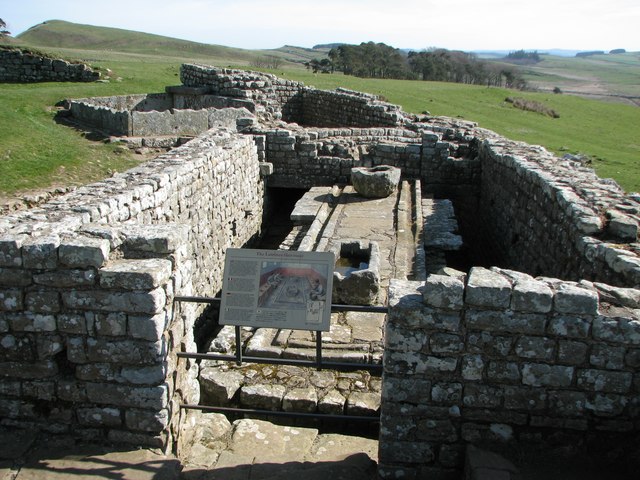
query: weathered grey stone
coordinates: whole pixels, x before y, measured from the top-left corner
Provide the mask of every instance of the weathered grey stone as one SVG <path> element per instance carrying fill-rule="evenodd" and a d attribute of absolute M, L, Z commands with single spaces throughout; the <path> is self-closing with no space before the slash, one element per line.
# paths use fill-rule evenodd
<path fill-rule="evenodd" d="M 120 409 L 107 407 L 103 408 L 95 407 L 97 408 L 82 408 L 77 410 L 78 421 L 81 425 L 94 426 L 120 427 L 122 423 L 121 417 L 121 413 Z"/>
<path fill-rule="evenodd" d="M 199 379 L 201 390 L 201 394 L 207 403 L 224 406 L 230 403 L 243 383 L 244 377 L 241 373 L 232 370 L 226 372 L 214 367 L 205 368 L 200 371 Z"/>
<path fill-rule="evenodd" d="M 608 219 L 607 228 L 607 232 L 622 241 L 629 241 L 633 242 L 637 240 L 638 232 L 638 220 L 614 210 L 609 210 L 605 213 Z"/>
<path fill-rule="evenodd" d="M 366 198 L 382 198 L 387 197 L 397 190 L 401 174 L 401 169 L 388 165 L 382 165 L 374 167 L 357 167 L 351 169 L 351 182 L 355 190 L 361 195 Z"/>
<path fill-rule="evenodd" d="M 122 232 L 124 246 L 133 250 L 163 254 L 175 252 L 179 247 L 187 242 L 188 236 L 186 226 L 169 223 L 158 225 L 128 225 Z"/>
<path fill-rule="evenodd" d="M 369 392 L 353 392 L 347 397 L 346 408 L 346 413 L 349 415 L 356 415 L 373 416 L 379 410 L 381 401 L 380 394 Z"/>
<path fill-rule="evenodd" d="M 22 255 L 23 265 L 25 268 L 40 269 L 52 269 L 56 268 L 58 261 L 58 247 L 62 244 L 59 235 L 50 235 L 41 237 L 32 237 L 25 240 L 22 245 Z"/>
<path fill-rule="evenodd" d="M 284 395 L 282 403 L 282 409 L 285 411 L 298 412 L 306 412 L 310 413 L 315 412 L 318 404 L 316 389 L 312 387 L 307 387 L 303 388 L 294 388 L 290 390 Z"/>
<path fill-rule="evenodd" d="M 148 292 L 126 292 L 94 290 L 74 290 L 62 293 L 62 299 L 64 304 L 67 308 L 81 310 L 94 310 L 119 312 L 157 314 L 164 308 L 166 300 L 166 296 L 163 288 L 158 288 Z"/>
<path fill-rule="evenodd" d="M 171 276 L 172 266 L 170 260 L 155 259 L 127 260 L 114 260 L 99 270 L 100 286 L 104 288 L 114 289 L 135 290 L 152 290 L 157 287 L 166 283 Z"/>
<path fill-rule="evenodd" d="M 66 270 L 42 273 L 34 276 L 33 279 L 36 284 L 45 286 L 61 288 L 89 286 L 94 285 L 97 277 L 94 269 L 86 270 L 73 269 L 71 270 Z"/>
<path fill-rule="evenodd" d="M 593 337 L 598 340 L 636 345 L 640 345 L 640 321 L 636 319 L 598 317 L 593 320 Z"/>
<path fill-rule="evenodd" d="M 60 263 L 72 268 L 84 268 L 91 267 L 98 268 L 102 266 L 108 258 L 110 251 L 110 242 L 105 239 L 79 235 L 71 238 L 66 238 L 60 242 L 59 257 Z"/>
<path fill-rule="evenodd" d="M 578 370 L 577 377 L 577 383 L 578 387 L 591 391 L 602 392 L 623 393 L 627 393 L 631 387 L 633 377 L 630 372 L 619 372 L 591 369 Z"/>
<path fill-rule="evenodd" d="M 321 398 L 318 403 L 318 409 L 321 413 L 330 414 L 340 415 L 344 413 L 344 409 L 346 401 L 345 397 L 336 390 L 329 390 L 326 395 Z"/>
<path fill-rule="evenodd" d="M 566 366 L 542 364 L 524 364 L 522 368 L 522 380 L 524 384 L 539 387 L 568 387 L 572 381 L 574 373 L 574 368 Z"/>
<path fill-rule="evenodd" d="M 542 360 L 552 360 L 555 358 L 556 346 L 554 339 L 543 337 L 521 336 L 517 341 L 515 347 L 515 352 L 519 357 Z"/>
<path fill-rule="evenodd" d="M 355 269 L 344 274 L 334 270 L 333 277 L 333 284 L 332 301 L 336 303 L 363 305 L 370 305 L 376 303 L 380 289 L 380 250 L 377 242 L 349 241 L 343 241 L 336 245 L 335 250 L 336 260 L 343 256 L 347 257 L 364 258 L 364 267 Z"/>
<path fill-rule="evenodd" d="M 459 280 L 452 277 L 441 275 L 429 275 L 426 280 L 423 292 L 424 303 L 430 307 L 441 308 L 449 310 L 457 310 L 461 309 L 464 303 L 464 284 Z"/>
<path fill-rule="evenodd" d="M 462 376 L 465 380 L 481 380 L 483 377 L 483 371 L 485 366 L 485 362 L 482 355 L 465 355 L 462 360 L 461 372 Z"/>
<path fill-rule="evenodd" d="M 167 315 L 165 312 L 161 312 L 155 315 L 129 315 L 127 323 L 127 332 L 134 338 L 147 340 L 155 342 L 160 340 L 167 326 Z"/>
<path fill-rule="evenodd" d="M 5 267 L 18 267 L 22 266 L 22 255 L 21 248 L 24 242 L 28 237 L 25 235 L 14 235 L 5 233 L 0 236 L 0 266 Z"/>
<path fill-rule="evenodd" d="M 598 311 L 598 297 L 597 292 L 566 283 L 562 283 L 555 286 L 554 306 L 554 310 L 561 313 L 568 313 L 592 315 L 597 315 Z"/>
<path fill-rule="evenodd" d="M 465 300 L 466 304 L 483 307 L 500 308 L 506 308 L 509 306 L 511 297 L 511 285 L 508 279 L 496 272 L 491 271 L 481 267 L 474 267 L 470 270 L 467 282 Z"/>
<path fill-rule="evenodd" d="M 516 311 L 540 313 L 546 313 L 551 311 L 553 300 L 553 291 L 544 283 L 533 279 L 528 281 L 517 281 L 513 288 L 511 302 L 511 308 Z"/>
<path fill-rule="evenodd" d="M 163 431 L 168 424 L 169 416 L 168 410 L 164 409 L 158 411 L 135 409 L 127 409 L 125 412 L 125 425 L 129 428 L 136 431 L 153 432 L 159 433 Z"/>
<path fill-rule="evenodd" d="M 87 383 L 86 388 L 87 396 L 90 402 L 125 407 L 156 409 L 160 410 L 168 407 L 168 390 L 166 385 L 155 386 L 151 387 L 136 387 L 116 385 L 108 383 Z"/>
<path fill-rule="evenodd" d="M 286 392 L 285 386 L 280 385 L 273 385 L 260 384 L 256 385 L 246 386 L 241 387 L 240 394 L 240 402 L 248 407 L 270 410 L 279 410 L 282 405 L 282 400 Z"/>

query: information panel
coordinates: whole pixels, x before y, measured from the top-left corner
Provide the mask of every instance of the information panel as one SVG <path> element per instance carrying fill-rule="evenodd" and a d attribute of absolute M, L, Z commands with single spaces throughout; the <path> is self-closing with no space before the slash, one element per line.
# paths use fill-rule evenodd
<path fill-rule="evenodd" d="M 305 252 L 228 248 L 226 253 L 220 316 L 219 324 L 320 331 L 329 331 L 330 325 L 332 283 L 335 260 L 333 252 Z"/>

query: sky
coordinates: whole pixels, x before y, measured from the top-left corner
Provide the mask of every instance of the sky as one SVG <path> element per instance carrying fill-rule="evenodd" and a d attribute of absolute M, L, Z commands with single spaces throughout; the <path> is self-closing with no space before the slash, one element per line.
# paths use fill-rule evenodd
<path fill-rule="evenodd" d="M 397 48 L 423 49 L 435 47 L 468 51 L 491 50 L 605 50 L 623 48 L 629 51 L 640 51 L 640 1 L 636 0 L 309 0 L 113 0 L 105 1 L 75 0 L 0 0 L 0 16 L 14 36 L 35 25 L 53 19 L 146 32 L 205 43 L 252 49 L 277 48 L 286 44 L 305 47 L 326 43 L 340 43 L 382 42 Z"/>

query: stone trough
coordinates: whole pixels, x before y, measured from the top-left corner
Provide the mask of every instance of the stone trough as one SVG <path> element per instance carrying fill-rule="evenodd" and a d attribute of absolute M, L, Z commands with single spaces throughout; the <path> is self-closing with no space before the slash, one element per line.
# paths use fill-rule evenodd
<path fill-rule="evenodd" d="M 380 287 L 379 259 L 380 253 L 377 242 L 367 242 L 354 240 L 341 242 L 334 247 L 334 251 L 337 261 L 333 276 L 333 302 L 337 303 L 361 305 L 371 305 L 376 303 Z"/>
<path fill-rule="evenodd" d="M 401 169 L 387 165 L 381 165 L 373 167 L 356 167 L 351 169 L 351 181 L 355 190 L 362 196 L 366 198 L 386 198 L 397 190 L 401 174 Z"/>

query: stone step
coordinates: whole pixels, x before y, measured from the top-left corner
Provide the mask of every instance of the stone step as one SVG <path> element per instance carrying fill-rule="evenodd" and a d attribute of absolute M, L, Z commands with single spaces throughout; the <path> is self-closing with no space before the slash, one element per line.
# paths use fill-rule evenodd
<path fill-rule="evenodd" d="M 323 479 L 368 480 L 376 477 L 378 441 L 373 439 L 331 433 L 321 434 L 317 429 L 277 425 L 263 420 L 241 419 L 230 424 L 224 415 L 194 412 L 191 419 L 200 432 L 195 438 L 189 454 L 182 459 L 184 467 L 181 478 L 192 480 L 199 479 L 278 480 L 299 479 L 302 474 L 307 479 Z"/>

